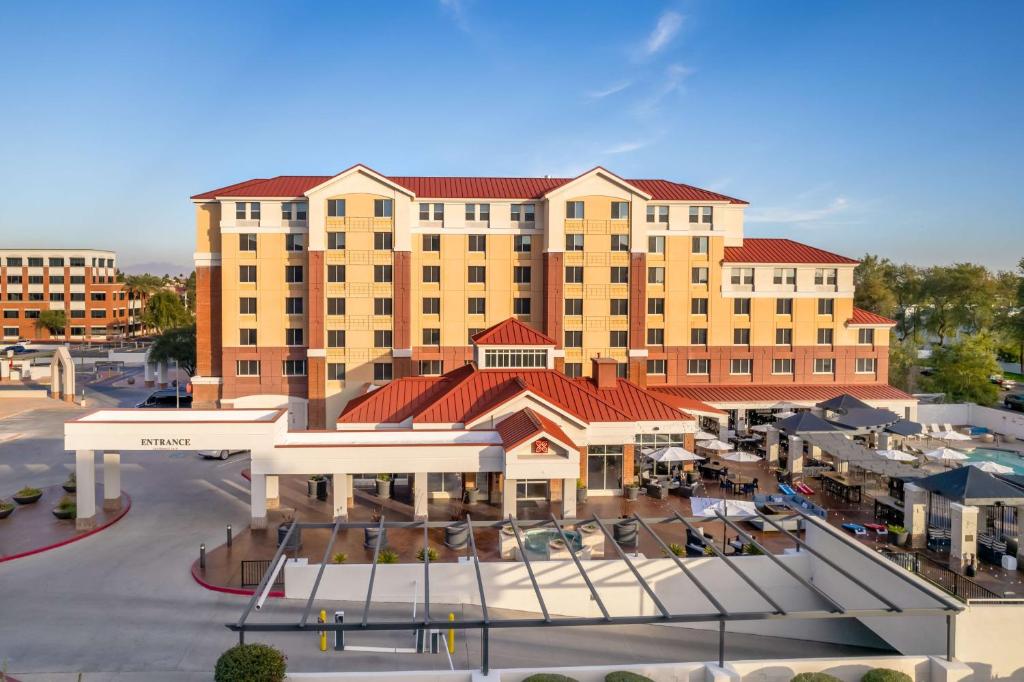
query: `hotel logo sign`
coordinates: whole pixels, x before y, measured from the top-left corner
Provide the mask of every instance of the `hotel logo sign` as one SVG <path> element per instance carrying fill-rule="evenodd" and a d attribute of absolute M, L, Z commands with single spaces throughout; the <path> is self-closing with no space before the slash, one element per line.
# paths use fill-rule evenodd
<path fill-rule="evenodd" d="M 550 450 L 550 442 L 546 439 L 542 438 L 537 440 L 532 443 L 532 454 L 549 454 Z"/>
<path fill-rule="evenodd" d="M 150 438 L 144 437 L 140 439 L 140 447 L 145 449 L 168 450 L 173 450 L 191 447 L 191 438 L 184 437 L 174 438 Z"/>

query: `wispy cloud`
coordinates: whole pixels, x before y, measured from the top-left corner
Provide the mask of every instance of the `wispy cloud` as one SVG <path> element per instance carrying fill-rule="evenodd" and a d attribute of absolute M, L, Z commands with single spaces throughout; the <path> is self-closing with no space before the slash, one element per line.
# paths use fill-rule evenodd
<path fill-rule="evenodd" d="M 649 57 L 661 51 L 668 46 L 678 33 L 684 21 L 684 16 L 674 11 L 666 11 L 659 17 L 656 25 L 645 41 L 643 48 L 644 55 Z"/>
<path fill-rule="evenodd" d="M 622 81 L 611 85 L 603 89 L 585 92 L 586 97 L 592 99 L 602 99 L 618 93 L 624 91 L 632 85 L 632 81 Z"/>
<path fill-rule="evenodd" d="M 836 217 L 849 211 L 852 207 L 851 203 L 846 197 L 839 195 L 824 206 L 816 208 L 809 208 L 801 206 L 785 206 L 767 207 L 750 211 L 745 218 L 747 222 L 756 223 L 767 223 L 808 224 L 833 222 Z"/>
<path fill-rule="evenodd" d="M 635 108 L 633 112 L 641 118 L 657 112 L 661 103 L 665 98 L 681 89 L 686 79 L 693 74 L 694 70 L 681 64 L 671 64 L 666 70 L 660 82 L 652 85 L 652 94 L 645 99 L 640 101 Z"/>
<path fill-rule="evenodd" d="M 457 27 L 465 33 L 472 33 L 468 17 L 467 8 L 468 0 L 438 0 L 443 11 L 447 13 L 452 19 Z"/>
<path fill-rule="evenodd" d="M 616 155 L 629 153 L 646 147 L 650 145 L 652 141 L 644 140 L 638 140 L 617 144 L 605 149 L 600 152 L 603 155 Z"/>

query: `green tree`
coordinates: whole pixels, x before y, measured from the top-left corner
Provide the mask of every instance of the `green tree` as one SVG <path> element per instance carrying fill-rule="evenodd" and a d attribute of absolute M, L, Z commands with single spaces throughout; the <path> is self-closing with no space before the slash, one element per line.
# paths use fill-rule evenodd
<path fill-rule="evenodd" d="M 913 339 L 907 339 L 903 341 L 890 344 L 889 353 L 888 384 L 909 393 L 914 391 L 914 371 L 917 364 L 917 346 Z"/>
<path fill-rule="evenodd" d="M 186 306 L 191 311 L 195 311 L 196 295 L 196 272 L 193 270 L 186 281 L 185 293 L 186 297 Z"/>
<path fill-rule="evenodd" d="M 920 326 L 923 280 L 922 271 L 917 267 L 907 264 L 894 267 L 892 274 L 893 276 L 892 290 L 896 298 L 897 308 L 895 318 L 898 322 L 897 335 L 900 340 L 910 337 L 916 340 Z"/>
<path fill-rule="evenodd" d="M 934 346 L 932 358 L 933 376 L 923 378 L 925 387 L 928 391 L 944 393 L 951 402 L 971 402 L 981 405 L 991 405 L 998 399 L 998 390 L 989 378 L 992 374 L 996 374 L 1000 371 L 996 360 L 994 339 L 989 333 L 982 333 L 964 337 L 960 340 L 947 346 Z"/>
<path fill-rule="evenodd" d="M 170 291 L 159 291 L 148 298 L 142 317 L 142 321 L 145 326 L 156 329 L 159 334 L 167 330 L 185 326 L 191 322 L 191 316 L 178 295 Z"/>
<path fill-rule="evenodd" d="M 155 340 L 149 354 L 150 360 L 156 362 L 170 362 L 177 361 L 178 366 L 190 376 L 194 376 L 196 368 L 196 328 L 194 324 L 188 326 L 171 329 L 160 334 Z"/>
<path fill-rule="evenodd" d="M 893 288 L 895 267 L 890 261 L 867 253 L 856 268 L 854 272 L 855 294 L 854 304 L 858 307 L 891 318 L 896 315 L 898 302 L 896 294 Z"/>
<path fill-rule="evenodd" d="M 67 327 L 67 317 L 64 310 L 42 310 L 35 324 L 37 330 L 46 329 L 53 337 L 64 333 Z"/>
<path fill-rule="evenodd" d="M 994 315 L 995 280 L 985 267 L 967 263 L 960 263 L 950 266 L 936 266 L 925 270 L 921 292 L 927 308 L 925 327 L 938 337 L 940 345 L 944 344 L 947 338 L 954 335 L 959 331 L 977 332 L 991 328 Z"/>
<path fill-rule="evenodd" d="M 1008 345 L 1013 348 L 1013 352 L 1020 366 L 1020 372 L 1024 375 L 1024 257 L 1018 262 L 1018 273 L 1000 273 L 1001 304 L 997 313 L 997 319 L 996 326 Z"/>

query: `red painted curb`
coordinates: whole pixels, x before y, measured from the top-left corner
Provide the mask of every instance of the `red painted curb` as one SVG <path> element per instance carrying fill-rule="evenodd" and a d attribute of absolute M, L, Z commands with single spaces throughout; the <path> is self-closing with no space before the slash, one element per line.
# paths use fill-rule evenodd
<path fill-rule="evenodd" d="M 242 596 L 253 596 L 255 591 L 242 588 L 234 588 L 219 586 L 213 584 L 206 581 L 198 575 L 198 559 L 193 564 L 191 570 L 191 574 L 194 580 L 202 587 L 211 591 Z M 282 598 L 285 596 L 285 592 L 278 590 L 273 590 L 268 593 L 268 597 Z"/>
<path fill-rule="evenodd" d="M 241 476 L 247 480 L 251 481 L 251 470 L 249 469 L 243 469 L 241 472 Z"/>
<path fill-rule="evenodd" d="M 122 518 L 130 510 L 132 502 L 130 495 L 126 493 L 122 493 L 127 501 L 127 505 L 122 508 L 121 513 L 106 523 L 87 532 L 70 538 L 57 543 L 8 556 L 0 557 L 0 563 L 6 562 L 40 553 L 64 546 L 78 541 L 88 537 L 108 528 Z"/>

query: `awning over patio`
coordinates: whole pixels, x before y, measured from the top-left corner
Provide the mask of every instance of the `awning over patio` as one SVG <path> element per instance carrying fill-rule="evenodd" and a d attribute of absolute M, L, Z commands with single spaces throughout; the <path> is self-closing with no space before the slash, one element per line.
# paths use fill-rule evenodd
<path fill-rule="evenodd" d="M 775 423 L 775 427 L 789 435 L 799 435 L 807 433 L 817 433 L 838 432 L 842 429 L 809 412 L 802 412 L 781 421 Z"/>
<path fill-rule="evenodd" d="M 915 485 L 952 501 L 967 505 L 986 506 L 998 504 L 1015 505 L 1024 502 L 1024 491 L 990 474 L 973 467 L 961 467 L 918 480 Z"/>

